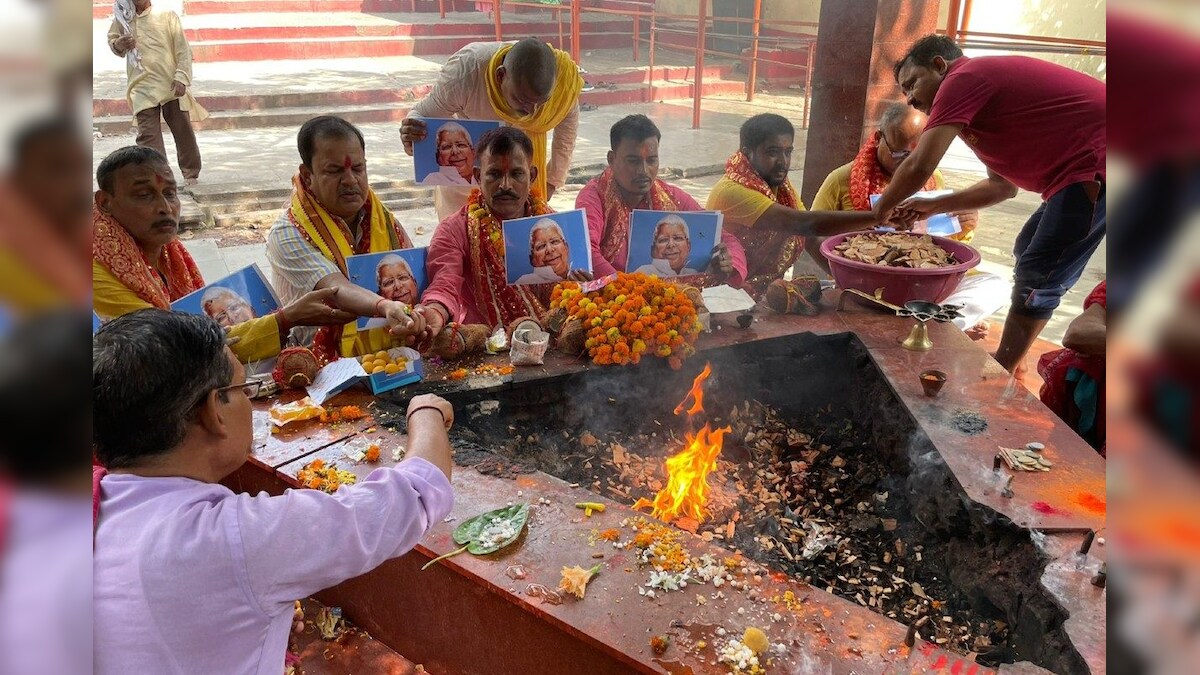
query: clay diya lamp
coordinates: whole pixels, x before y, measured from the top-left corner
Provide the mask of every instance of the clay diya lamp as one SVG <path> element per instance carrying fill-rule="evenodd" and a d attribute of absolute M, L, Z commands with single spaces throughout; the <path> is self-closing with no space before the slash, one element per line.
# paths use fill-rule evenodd
<path fill-rule="evenodd" d="M 947 375 L 943 372 L 939 370 L 925 370 L 919 374 L 920 382 L 925 395 L 931 397 L 937 396 L 947 380 Z"/>

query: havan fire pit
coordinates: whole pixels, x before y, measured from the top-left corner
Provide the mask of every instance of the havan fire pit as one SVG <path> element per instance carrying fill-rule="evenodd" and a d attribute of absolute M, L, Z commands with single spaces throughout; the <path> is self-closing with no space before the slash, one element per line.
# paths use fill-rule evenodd
<path fill-rule="evenodd" d="M 350 391 L 342 396 L 371 414 L 354 425 L 304 425 L 264 437 L 245 468 L 227 482 L 237 490 L 281 492 L 314 458 L 337 463 L 362 478 L 376 466 L 345 460 L 353 446 L 376 443 L 386 465 L 402 454 L 404 398 L 425 390 L 445 395 L 455 403 L 455 507 L 451 522 L 436 525 L 414 552 L 318 595 L 380 641 L 436 674 L 730 673 L 730 665 L 720 660 L 751 626 L 764 631 L 770 642 L 766 673 L 826 672 L 849 673 L 947 671 L 964 675 L 1037 672 L 1094 673 L 1105 670 L 1105 591 L 1090 582 L 1106 558 L 1099 543 L 1086 556 L 1076 553 L 1089 531 L 1104 528 L 1104 469 L 1096 454 L 954 327 L 930 326 L 934 350 L 914 353 L 899 347 L 907 322 L 854 308 L 811 317 L 765 316 L 744 329 L 721 318 L 680 372 L 646 361 L 637 368 L 596 368 L 552 353 L 545 365 L 500 377 L 490 374 L 503 357 L 491 357 L 463 381 L 433 368 L 422 383 L 378 401 Z M 430 559 L 458 548 L 450 533 L 466 518 L 519 501 L 530 504 L 530 526 L 516 543 L 495 555 L 454 557 L 419 572 Z M 665 514 L 663 494 L 699 496 L 695 483 L 671 482 L 663 466 L 702 435 L 711 467 L 696 457 L 674 463 L 709 475 L 700 511 L 681 498 L 678 513 Z M 992 467 L 998 446 L 1021 447 L 1030 440 L 1043 441 L 1054 470 L 1027 474 Z M 556 591 L 560 568 L 601 568 L 581 599 Z M 923 395 L 917 374 L 932 367 L 948 374 L 947 386 L 936 399 Z M 576 508 L 598 501 L 604 510 Z"/>
<path fill-rule="evenodd" d="M 498 394 L 464 393 L 451 398 L 466 413 L 454 436 L 458 459 L 500 476 L 542 471 L 649 513 L 670 479 L 662 465 L 692 442 L 715 438 L 721 446 L 703 512 L 673 513 L 675 525 L 785 575 L 847 599 L 904 624 L 919 623 L 918 635 L 951 651 L 975 656 L 980 664 L 995 666 L 1027 660 L 1056 672 L 1088 671 L 1062 626 L 1067 616 L 1038 584 L 1047 560 L 1030 533 L 971 503 L 903 405 L 885 383 L 861 343 L 850 334 L 821 337 L 803 334 L 706 352 L 701 406 L 689 392 L 704 361 L 695 358 L 680 373 L 661 368 L 593 370 Z M 675 414 L 689 405 L 693 416 Z"/>

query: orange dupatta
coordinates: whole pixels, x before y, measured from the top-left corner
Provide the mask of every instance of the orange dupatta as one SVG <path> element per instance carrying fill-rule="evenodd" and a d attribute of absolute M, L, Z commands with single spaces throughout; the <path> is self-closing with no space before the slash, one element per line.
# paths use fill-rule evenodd
<path fill-rule="evenodd" d="M 615 259 L 628 241 L 631 214 L 633 209 L 627 206 L 621 198 L 617 182 L 613 180 L 611 168 L 606 168 L 597 180 L 597 187 L 603 202 L 605 228 L 600 247 L 601 253 L 610 263 L 615 263 Z M 666 188 L 666 183 L 656 178 L 653 182 L 647 209 L 661 211 L 676 211 L 679 207 Z"/>
<path fill-rule="evenodd" d="M 177 238 L 164 246 L 157 271 L 145 256 L 133 237 L 112 216 L 101 211 L 98 206 L 93 205 L 93 258 L 109 270 L 118 280 L 146 302 L 161 309 L 170 309 L 170 303 L 204 286 L 204 281 L 196 264 L 186 249 Z"/>
<path fill-rule="evenodd" d="M 529 286 L 510 286 L 506 279 L 505 247 L 501 223 L 492 214 L 483 199 L 481 191 L 477 189 L 472 192 L 467 205 L 467 231 L 470 248 L 470 262 L 473 269 L 474 291 L 476 302 L 481 313 L 486 317 L 489 327 L 504 326 L 521 317 L 530 316 L 540 319 L 545 313 L 545 305 Z M 546 215 L 553 212 L 544 201 L 530 195 L 526 216 Z"/>
<path fill-rule="evenodd" d="M 734 233 L 741 241 L 745 250 L 747 265 L 747 274 L 743 285 L 753 297 L 760 297 L 772 281 L 782 278 L 788 269 L 792 267 L 803 250 L 803 238 L 781 232 L 751 228 L 737 228 Z M 801 209 L 801 202 L 789 179 L 775 192 L 757 172 L 742 152 L 738 151 L 727 162 L 724 176 L 732 181 L 771 198 L 775 202 L 793 209 Z"/>

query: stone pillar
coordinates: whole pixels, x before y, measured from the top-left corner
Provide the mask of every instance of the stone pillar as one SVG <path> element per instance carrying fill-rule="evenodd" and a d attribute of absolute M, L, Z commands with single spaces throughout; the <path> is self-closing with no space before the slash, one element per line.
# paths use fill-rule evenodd
<path fill-rule="evenodd" d="M 941 0 L 825 0 L 821 3 L 813 79 L 812 110 L 807 138 L 801 195 L 805 204 L 809 206 L 828 172 L 854 159 L 867 131 L 873 130 L 882 111 L 891 101 L 902 100 L 892 74 L 892 66 L 918 38 L 936 31 Z"/>

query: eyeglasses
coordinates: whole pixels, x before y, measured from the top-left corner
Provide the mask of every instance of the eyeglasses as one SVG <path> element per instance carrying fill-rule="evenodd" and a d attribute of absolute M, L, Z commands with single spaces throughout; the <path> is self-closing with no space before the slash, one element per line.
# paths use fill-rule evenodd
<path fill-rule="evenodd" d="M 222 325 L 238 323 L 230 316 L 232 315 L 248 311 L 250 306 L 244 302 L 234 302 L 223 310 L 213 315 L 212 318 Z"/>
<path fill-rule="evenodd" d="M 209 390 L 199 396 L 193 404 L 189 407 L 189 411 L 194 409 L 206 400 L 209 391 L 214 391 L 219 394 L 223 394 L 226 392 L 241 389 L 247 398 L 251 399 L 258 395 L 264 383 L 262 380 L 248 380 L 242 383 L 228 385 Z"/>
<path fill-rule="evenodd" d="M 535 245 L 534 250 L 538 252 L 542 252 L 551 247 L 559 247 L 565 244 L 564 240 L 558 237 L 540 241 Z"/>
<path fill-rule="evenodd" d="M 684 244 L 688 242 L 688 238 L 682 235 L 666 235 L 657 237 L 653 241 L 653 243 L 658 246 L 664 246 L 673 242 L 680 245 Z"/>
<path fill-rule="evenodd" d="M 913 152 L 910 150 L 898 150 L 900 151 L 893 150 L 887 140 L 885 135 L 881 134 L 880 137 L 882 143 L 888 150 L 891 156 L 894 160 L 901 161 L 908 157 Z"/>
<path fill-rule="evenodd" d="M 228 385 L 222 387 L 216 388 L 216 392 L 220 394 L 228 391 L 232 391 L 240 388 L 248 398 L 253 398 L 259 394 L 263 381 L 255 379 L 256 380 L 248 380 L 244 383 Z"/>

